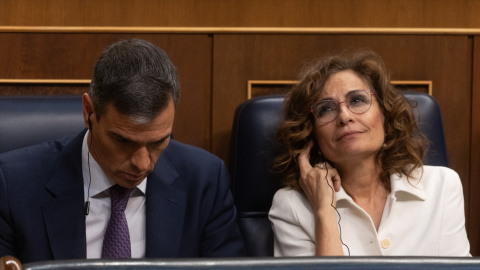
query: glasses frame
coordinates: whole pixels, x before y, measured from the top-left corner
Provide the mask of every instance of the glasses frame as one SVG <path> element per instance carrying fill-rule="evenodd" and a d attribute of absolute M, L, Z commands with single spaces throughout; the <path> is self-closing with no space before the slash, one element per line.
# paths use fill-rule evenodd
<path fill-rule="evenodd" d="M 369 111 L 372 105 L 373 101 L 373 99 L 371 99 L 371 102 L 369 108 L 365 111 L 361 113 L 357 113 L 352 111 L 348 105 L 346 104 L 347 100 L 341 101 L 342 102 L 337 102 L 337 101 L 332 99 L 336 104 L 337 108 L 337 112 L 335 116 L 332 120 L 325 122 L 322 121 L 317 118 L 313 112 L 313 107 L 322 102 L 325 102 L 325 100 L 320 101 L 315 103 L 310 107 L 310 111 L 316 120 L 317 121 L 323 124 L 326 124 L 334 121 L 337 119 L 339 112 L 340 104 L 344 102 L 349 111 L 357 115 L 365 113 Z M 365 89 L 358 89 L 361 90 L 366 91 L 368 90 L 370 93 L 371 97 L 376 95 L 375 94 L 375 93 L 369 89 L 364 90 Z"/>

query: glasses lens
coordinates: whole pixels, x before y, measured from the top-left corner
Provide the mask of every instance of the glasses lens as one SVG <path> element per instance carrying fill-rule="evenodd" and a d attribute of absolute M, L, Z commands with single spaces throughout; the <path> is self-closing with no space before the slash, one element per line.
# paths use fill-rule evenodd
<path fill-rule="evenodd" d="M 314 115 L 317 120 L 321 122 L 328 122 L 332 121 L 336 118 L 337 112 L 337 103 L 333 100 L 325 100 L 315 104 L 312 109 Z"/>
<path fill-rule="evenodd" d="M 371 94 L 368 92 L 364 90 L 357 90 L 351 92 L 347 94 L 346 98 L 346 102 L 348 106 L 348 107 L 353 113 L 360 114 L 365 112 L 368 111 L 371 105 L 372 101 Z"/>
<path fill-rule="evenodd" d="M 360 114 L 364 113 L 370 109 L 372 102 L 372 95 L 370 91 L 360 90 L 356 90 L 349 92 L 346 96 L 345 103 L 350 111 L 356 114 Z M 313 114 L 318 121 L 323 123 L 327 123 L 335 120 L 338 114 L 338 105 L 344 102 L 337 103 L 334 99 L 327 99 L 317 103 L 312 106 L 312 110 Z"/>

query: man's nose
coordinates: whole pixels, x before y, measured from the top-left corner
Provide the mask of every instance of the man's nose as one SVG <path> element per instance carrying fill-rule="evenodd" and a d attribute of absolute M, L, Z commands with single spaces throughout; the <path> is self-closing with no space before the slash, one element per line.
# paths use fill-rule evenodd
<path fill-rule="evenodd" d="M 148 170 L 150 163 L 150 158 L 148 149 L 145 147 L 139 147 L 133 154 L 131 158 L 131 163 L 134 167 L 140 171 L 143 171 Z"/>

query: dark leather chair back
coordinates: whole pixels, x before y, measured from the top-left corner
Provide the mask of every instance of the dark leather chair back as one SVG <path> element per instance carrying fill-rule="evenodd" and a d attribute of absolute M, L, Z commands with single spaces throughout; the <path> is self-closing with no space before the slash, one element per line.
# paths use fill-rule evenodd
<path fill-rule="evenodd" d="M 278 175 L 272 172 L 272 161 L 275 156 L 274 138 L 276 130 L 282 118 L 283 96 L 277 95 L 256 98 L 246 101 L 237 108 L 235 115 L 232 133 L 231 154 L 231 161 L 230 168 L 232 179 L 232 190 L 238 213 L 238 222 L 243 235 L 249 256 L 273 256 L 273 233 L 268 218 L 268 214 L 274 193 L 281 187 L 281 180 Z M 447 156 L 442 122 L 439 108 L 435 99 L 427 94 L 415 92 L 403 92 L 407 98 L 417 103 L 415 114 L 416 118 L 419 123 L 419 128 L 431 142 L 429 150 L 425 159 L 425 165 L 435 165 L 448 166 Z"/>
<path fill-rule="evenodd" d="M 82 98 L 77 94 L 72 96 L 4 96 L 0 97 L 0 153 L 32 145 L 46 141 L 75 135 L 85 128 L 82 113 Z"/>

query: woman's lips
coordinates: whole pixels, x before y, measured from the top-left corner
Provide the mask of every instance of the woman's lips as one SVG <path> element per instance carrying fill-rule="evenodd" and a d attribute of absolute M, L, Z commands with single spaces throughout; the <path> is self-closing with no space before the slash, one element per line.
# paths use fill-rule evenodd
<path fill-rule="evenodd" d="M 344 138 L 349 136 L 364 133 L 360 131 L 350 131 L 343 133 L 335 140 L 338 141 Z"/>

